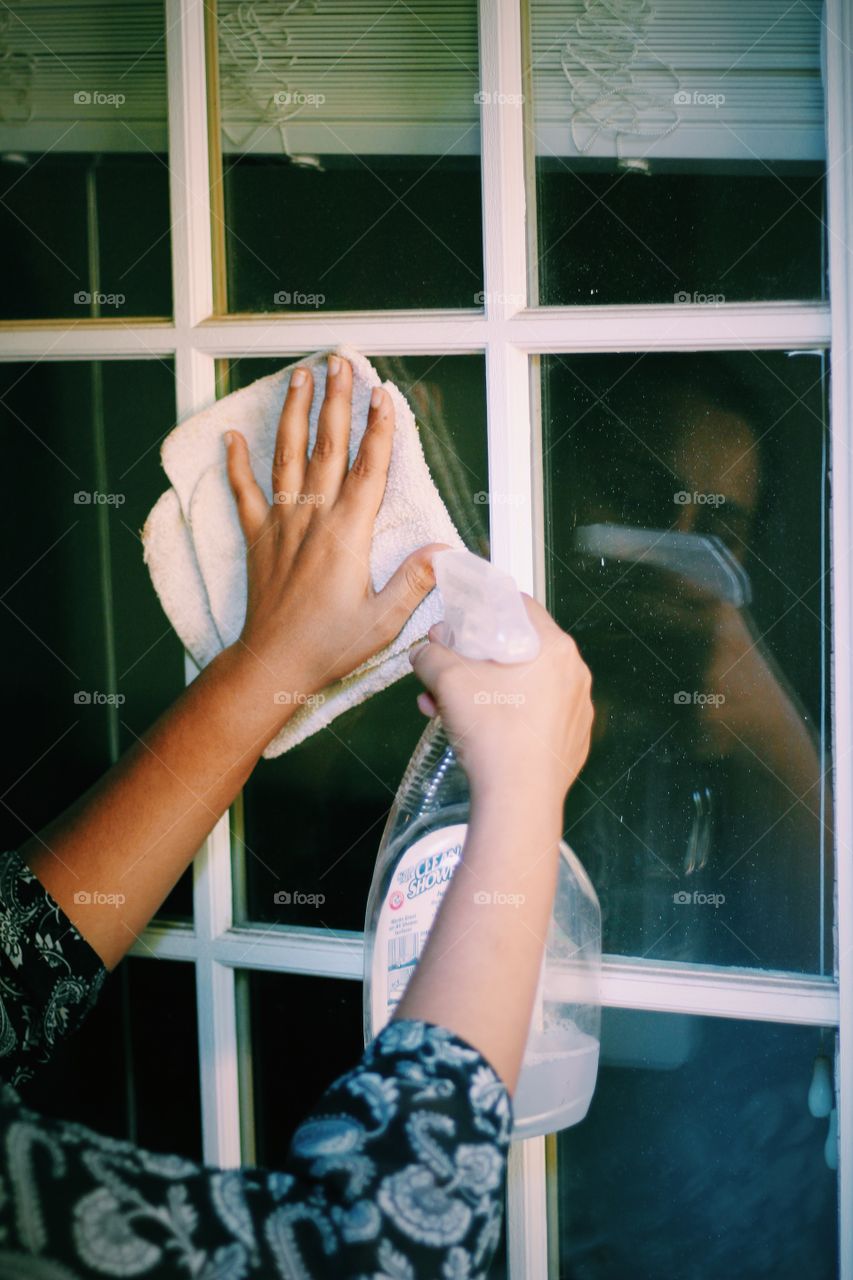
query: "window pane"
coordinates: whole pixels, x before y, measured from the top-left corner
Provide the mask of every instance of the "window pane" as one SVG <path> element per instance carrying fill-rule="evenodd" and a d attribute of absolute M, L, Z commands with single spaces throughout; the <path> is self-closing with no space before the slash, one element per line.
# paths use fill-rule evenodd
<path fill-rule="evenodd" d="M 828 680 L 827 457 L 822 356 L 769 352 L 669 355 L 555 356 L 543 360 L 551 606 L 561 624 L 573 632 L 593 673 L 596 726 L 589 763 L 567 799 L 567 837 L 589 871 L 601 898 L 605 950 L 659 959 L 831 972 L 831 814 Z"/>
<path fill-rule="evenodd" d="M 334 720 L 331 725 L 275 760 L 261 760 L 244 790 L 245 868 L 248 916 L 258 920 L 361 930 L 367 894 L 384 821 L 405 768 L 426 722 L 414 703 L 420 686 L 412 674 Z M 413 407 L 429 467 L 453 520 L 469 547 L 478 553 L 488 555 L 488 482 L 483 358 L 476 356 L 369 357 L 382 378 L 394 380 Z M 283 366 L 283 359 L 232 361 L 228 385 L 232 391 Z M 320 906 L 275 902 L 276 892 L 325 896 Z"/>
<path fill-rule="evenodd" d="M 10 516 L 4 564 L 4 603 L 0 624 L 8 666 L 16 674 L 9 691 L 11 722 L 16 727 L 16 750 L 5 766 L 3 821 L 6 848 L 20 845 L 84 792 L 179 693 L 184 684 L 182 648 L 161 609 L 143 561 L 139 529 L 165 484 L 159 461 L 159 442 L 174 423 L 174 379 L 171 364 L 163 361 L 0 364 L 0 395 L 10 477 L 6 500 Z M 191 880 L 188 873 L 163 908 L 170 914 L 191 915 Z"/>
<path fill-rule="evenodd" d="M 834 1037 L 820 1029 L 605 1009 L 602 1028 L 602 1060 L 596 1091 L 586 1121 L 557 1135 L 557 1213 L 553 1221 L 559 1260 L 553 1280 L 659 1280 L 664 1276 L 717 1280 L 721 1277 L 831 1280 L 836 1274 L 836 1179 L 824 1160 L 829 1120 L 811 1116 L 806 1102 L 818 1054 L 834 1055 Z"/>
<path fill-rule="evenodd" d="M 749 5 L 720 0 L 696 6 L 685 0 L 663 6 L 612 6 L 575 0 L 531 0 L 531 80 L 533 99 L 529 138 L 535 164 L 538 221 L 534 264 L 541 304 L 707 302 L 824 297 L 824 127 L 820 62 L 821 0 L 768 0 Z"/>
<path fill-rule="evenodd" d="M 41 1068 L 22 1094 L 27 1104 L 48 1115 L 81 1122 L 103 1133 L 136 1141 L 146 1148 L 201 1159 L 200 1099 L 194 966 L 190 963 L 130 958 L 108 977 L 100 1001 L 79 1032 L 63 1043 L 48 1066 Z"/>
<path fill-rule="evenodd" d="M 162 0 L 125 0 L 120 6 L 105 0 L 57 5 L 26 3 L 4 5 L 3 72 L 0 86 L 0 220 L 4 281 L 0 318 L 28 318 L 171 314 L 171 294 L 164 17 Z"/>
<path fill-rule="evenodd" d="M 477 21 L 477 0 L 439 6 L 419 0 L 403 5 L 348 4 L 326 12 L 307 2 L 285 7 L 247 6 L 236 0 L 219 0 L 217 22 L 223 176 L 213 175 L 215 226 L 225 244 L 228 310 L 255 311 L 476 306 L 483 287 L 480 189 Z"/>

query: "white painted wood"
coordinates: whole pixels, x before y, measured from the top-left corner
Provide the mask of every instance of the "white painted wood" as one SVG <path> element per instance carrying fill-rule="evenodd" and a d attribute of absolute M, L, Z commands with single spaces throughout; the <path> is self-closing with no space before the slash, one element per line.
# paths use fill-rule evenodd
<path fill-rule="evenodd" d="M 172 272 L 175 322 L 178 328 L 185 328 L 198 323 L 212 313 L 213 305 L 207 105 L 205 58 L 204 0 L 166 0 L 165 10 L 169 115 L 169 156 Z"/>
<path fill-rule="evenodd" d="M 508 1274 L 511 1280 L 549 1280 L 548 1257 L 547 1174 L 545 1156 L 545 1138 L 540 1137 L 511 1143 L 508 1164 L 507 1229 Z"/>
<path fill-rule="evenodd" d="M 834 647 L 834 719 L 837 963 L 840 988 L 839 1042 L 836 1083 L 839 1101 L 839 1274 L 842 1280 L 853 1280 L 853 853 L 853 686 L 850 657 L 853 647 L 853 591 L 851 587 L 851 548 L 853 544 L 853 463 L 851 459 L 851 415 L 853 408 L 853 366 L 850 359 L 853 340 L 853 265 L 849 238 L 853 217 L 853 12 L 848 0 L 826 0 L 827 143 L 830 293 L 832 300 L 832 368 L 830 409 L 833 440 L 832 465 L 832 496 Z"/>

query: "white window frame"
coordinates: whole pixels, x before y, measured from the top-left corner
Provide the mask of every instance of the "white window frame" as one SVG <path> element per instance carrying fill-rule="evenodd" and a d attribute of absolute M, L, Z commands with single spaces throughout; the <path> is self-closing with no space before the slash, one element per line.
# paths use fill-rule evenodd
<path fill-rule="evenodd" d="M 304 316 L 214 316 L 206 72 L 205 0 L 165 0 L 168 79 L 174 321 L 85 320 L 0 325 L 0 360 L 174 359 L 178 420 L 214 401 L 216 359 L 245 356 L 290 356 L 343 341 L 375 354 L 483 353 L 486 364 L 490 486 L 519 500 L 490 506 L 492 557 L 532 593 L 543 598 L 541 463 L 536 412 L 540 353 L 718 349 L 831 349 L 832 509 L 833 560 L 835 825 L 838 973 L 826 977 L 608 958 L 604 967 L 604 1004 L 611 1006 L 838 1028 L 837 1084 L 839 1108 L 839 1276 L 853 1280 L 853 688 L 849 658 L 853 641 L 853 467 L 848 428 L 853 397 L 853 254 L 845 239 L 853 220 L 853 7 L 845 0 L 826 0 L 827 156 L 831 306 L 821 303 L 728 303 L 711 309 L 676 305 L 527 307 L 524 125 L 519 110 L 482 112 L 482 164 L 486 310 L 345 313 Z M 262 970 L 361 980 L 362 935 L 284 926 L 238 925 L 233 920 L 229 823 L 226 815 L 212 831 L 195 862 L 193 925 L 164 922 L 151 925 L 132 954 L 192 962 L 196 969 L 204 1160 L 230 1167 L 253 1158 L 250 1139 L 241 1136 L 238 1065 L 251 1051 L 239 1040 L 236 971 Z M 512 1280 L 548 1279 L 547 1180 L 544 1138 L 512 1146 L 509 1183 L 509 1263 Z M 480 0 L 480 83 L 512 95 L 524 91 L 522 25 L 527 0 Z"/>

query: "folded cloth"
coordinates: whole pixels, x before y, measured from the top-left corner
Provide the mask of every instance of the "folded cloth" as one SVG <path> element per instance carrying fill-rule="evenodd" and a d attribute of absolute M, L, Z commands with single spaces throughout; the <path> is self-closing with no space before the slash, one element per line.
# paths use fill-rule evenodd
<path fill-rule="evenodd" d="M 385 495 L 376 518 L 370 552 L 370 571 L 375 591 L 381 590 L 404 559 L 425 543 L 442 542 L 459 549 L 464 545 L 429 473 L 412 410 L 395 383 L 382 381 L 369 360 L 354 348 L 342 344 L 299 361 L 224 398 L 175 427 L 162 443 L 161 461 L 171 485 L 155 504 L 142 531 L 144 558 L 166 614 L 199 668 L 239 637 L 245 618 L 247 592 L 245 544 L 227 474 L 223 434 L 236 427 L 247 439 L 255 475 L 268 501 L 272 501 L 271 470 L 280 412 L 294 367 L 311 367 L 315 391 L 309 417 L 309 453 L 313 448 L 325 387 L 327 355 L 334 351 L 349 360 L 353 368 L 352 421 L 349 450 L 352 463 L 365 429 L 371 391 L 381 384 L 392 400 L 396 423 Z M 275 758 L 410 671 L 407 651 L 443 615 L 438 594 L 434 590 L 419 604 L 395 640 L 343 678 L 302 704 L 264 751 L 265 758 Z"/>

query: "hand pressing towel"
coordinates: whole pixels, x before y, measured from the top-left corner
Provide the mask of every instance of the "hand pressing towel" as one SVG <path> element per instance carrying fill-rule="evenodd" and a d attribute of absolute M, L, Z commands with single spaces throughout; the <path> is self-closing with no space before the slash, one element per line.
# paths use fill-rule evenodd
<path fill-rule="evenodd" d="M 227 476 L 223 435 L 230 428 L 237 428 L 247 440 L 256 477 L 268 500 L 272 502 L 271 469 L 280 412 L 294 367 L 311 367 L 315 389 L 309 417 L 309 453 L 313 448 L 325 387 L 327 357 L 331 350 L 349 360 L 353 368 L 352 421 L 349 452 L 353 461 L 366 426 L 371 391 L 381 384 L 392 400 L 396 424 L 385 495 L 375 522 L 370 555 L 370 570 L 375 591 L 381 590 L 404 559 L 425 543 L 442 542 L 459 549 L 464 545 L 429 473 L 412 411 L 395 383 L 383 382 L 367 358 L 352 347 L 342 345 L 315 354 L 222 399 L 174 428 L 162 444 L 161 461 L 171 485 L 152 508 L 142 532 L 144 559 L 167 616 L 197 665 L 202 667 L 240 635 L 246 612 L 245 543 Z M 394 641 L 342 679 L 325 688 L 323 698 L 303 704 L 263 752 L 266 758 L 276 757 L 410 671 L 407 651 L 443 615 L 438 594 L 434 591 L 421 602 Z"/>

